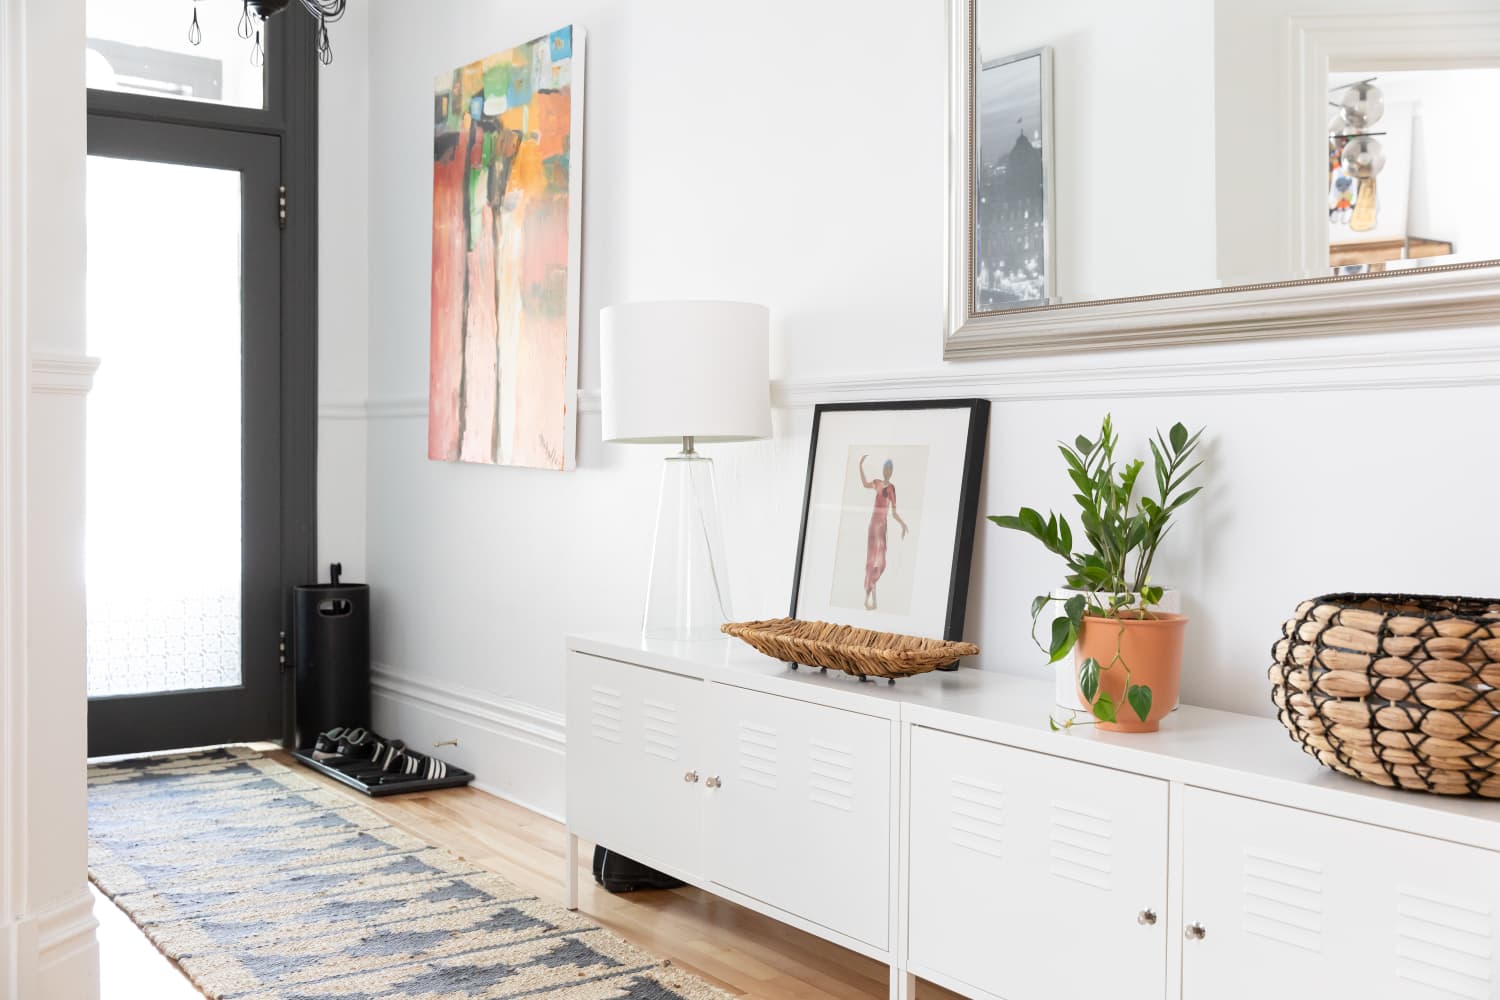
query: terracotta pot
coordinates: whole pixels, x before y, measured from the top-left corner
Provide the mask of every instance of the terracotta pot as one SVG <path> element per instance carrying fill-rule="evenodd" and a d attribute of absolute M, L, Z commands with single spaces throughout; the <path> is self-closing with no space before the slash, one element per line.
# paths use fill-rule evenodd
<path fill-rule="evenodd" d="M 1156 732 L 1160 721 L 1171 712 L 1179 697 L 1184 639 L 1188 620 L 1185 615 L 1155 612 L 1151 618 L 1105 618 L 1086 616 L 1074 651 L 1076 685 L 1077 669 L 1088 657 L 1097 660 L 1101 666 L 1099 690 L 1108 693 L 1117 707 L 1116 723 L 1098 723 L 1102 730 L 1124 732 Z M 1146 721 L 1142 722 L 1125 699 L 1126 666 L 1132 683 L 1151 687 L 1152 705 Z M 1116 656 L 1117 650 L 1123 662 L 1110 665 Z"/>
<path fill-rule="evenodd" d="M 1088 705 L 1081 700 L 1076 683 L 1076 672 L 1069 672 L 1065 666 L 1059 665 L 1053 669 L 1055 692 L 1055 703 L 1062 709 L 1088 712 Z M 1179 613 L 1182 607 L 1182 591 L 1166 586 L 1160 602 L 1152 606 L 1153 612 Z M 1081 592 L 1074 590 L 1064 588 L 1053 591 L 1051 597 L 1065 600 Z M 1131 594 L 1132 602 L 1139 605 L 1139 596 Z M 1174 702 L 1173 711 L 1178 706 Z"/>

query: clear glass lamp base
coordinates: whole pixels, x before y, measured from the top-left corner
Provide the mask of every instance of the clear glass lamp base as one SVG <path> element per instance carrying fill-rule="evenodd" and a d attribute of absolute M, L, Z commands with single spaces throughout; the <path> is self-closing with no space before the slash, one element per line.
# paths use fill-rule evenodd
<path fill-rule="evenodd" d="M 720 626 L 731 620 L 731 602 L 712 460 L 694 452 L 690 439 L 684 442 L 684 451 L 667 459 L 664 464 L 652 560 L 648 581 L 643 633 L 649 638 L 688 640 L 720 638 Z"/>

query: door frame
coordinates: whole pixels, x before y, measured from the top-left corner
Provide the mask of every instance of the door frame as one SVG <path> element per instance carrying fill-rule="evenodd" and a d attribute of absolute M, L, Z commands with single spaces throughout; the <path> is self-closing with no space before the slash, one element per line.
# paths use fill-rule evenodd
<path fill-rule="evenodd" d="M 265 134 L 279 138 L 281 186 L 285 188 L 286 218 L 281 232 L 280 277 L 280 415 L 279 458 L 281 530 L 278 542 L 280 627 L 283 648 L 291 627 L 291 587 L 316 580 L 318 387 L 318 96 L 317 24 L 295 3 L 268 23 L 268 50 L 285 57 L 268 61 L 264 109 L 251 109 L 164 97 L 88 90 L 87 107 L 89 123 L 106 120 L 160 123 L 223 131 Z M 264 732 L 263 738 L 279 738 L 285 746 L 293 743 L 293 696 L 285 653 L 281 656 L 281 732 Z"/>

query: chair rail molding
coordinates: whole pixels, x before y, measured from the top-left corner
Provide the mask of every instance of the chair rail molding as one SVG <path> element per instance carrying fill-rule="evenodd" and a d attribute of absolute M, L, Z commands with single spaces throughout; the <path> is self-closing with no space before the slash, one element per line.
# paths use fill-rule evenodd
<path fill-rule="evenodd" d="M 30 388 L 34 392 L 74 395 L 85 395 L 92 389 L 93 381 L 101 363 L 99 358 L 80 354 L 33 352 L 30 361 Z"/>
<path fill-rule="evenodd" d="M 937 372 L 858 375 L 845 378 L 781 379 L 773 384 L 773 404 L 784 408 L 807 407 L 822 402 L 917 398 L 984 397 L 1000 403 L 1011 402 L 1278 393 L 1481 387 L 1500 384 L 1500 347 L 1493 333 L 1456 337 L 1451 345 L 1439 348 L 1388 347 L 1333 352 L 1325 342 L 1316 349 L 1259 358 L 1044 367 L 1000 371 L 953 366 Z"/>

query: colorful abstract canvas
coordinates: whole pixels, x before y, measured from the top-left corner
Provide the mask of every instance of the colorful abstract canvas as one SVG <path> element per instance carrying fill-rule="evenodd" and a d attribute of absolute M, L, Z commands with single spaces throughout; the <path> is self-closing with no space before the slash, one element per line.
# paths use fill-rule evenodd
<path fill-rule="evenodd" d="M 583 32 L 567 27 L 442 75 L 436 80 L 429 409 L 429 458 L 439 460 L 558 469 L 572 468 L 575 449 L 582 153 Z"/>

